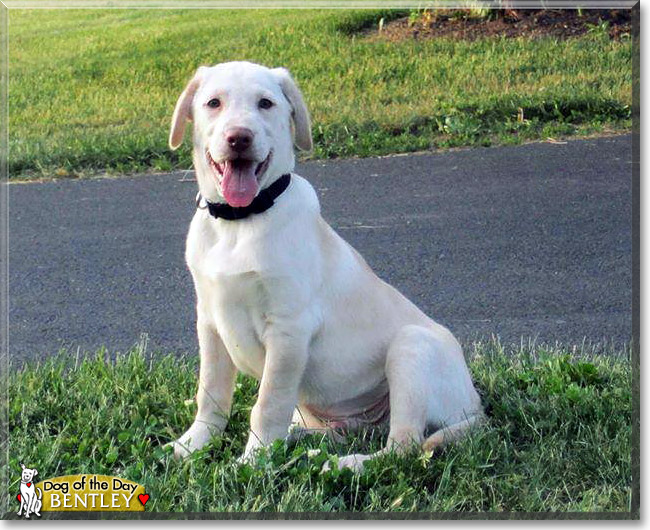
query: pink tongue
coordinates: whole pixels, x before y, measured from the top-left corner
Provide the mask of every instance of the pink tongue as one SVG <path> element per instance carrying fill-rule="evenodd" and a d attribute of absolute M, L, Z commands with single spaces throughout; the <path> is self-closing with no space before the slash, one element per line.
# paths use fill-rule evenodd
<path fill-rule="evenodd" d="M 251 203 L 257 194 L 258 190 L 258 185 L 255 173 L 255 165 L 253 162 L 237 160 L 238 161 L 226 161 L 223 165 L 223 171 L 222 192 L 228 204 L 234 207 L 246 207 Z"/>

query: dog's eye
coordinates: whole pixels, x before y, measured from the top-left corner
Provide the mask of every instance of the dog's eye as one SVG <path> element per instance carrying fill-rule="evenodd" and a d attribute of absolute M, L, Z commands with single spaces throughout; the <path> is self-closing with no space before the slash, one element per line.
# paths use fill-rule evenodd
<path fill-rule="evenodd" d="M 208 107 L 212 108 L 216 108 L 220 107 L 221 103 L 219 99 L 218 98 L 214 98 L 210 100 L 209 100 L 207 104 Z"/>
<path fill-rule="evenodd" d="M 272 101 L 266 98 L 261 98 L 258 104 L 259 108 L 264 109 L 269 109 L 274 105 Z"/>

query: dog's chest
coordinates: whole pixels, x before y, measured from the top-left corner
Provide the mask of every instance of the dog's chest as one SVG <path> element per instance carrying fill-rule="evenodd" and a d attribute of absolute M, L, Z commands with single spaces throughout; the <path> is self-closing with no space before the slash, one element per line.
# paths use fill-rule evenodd
<path fill-rule="evenodd" d="M 226 239 L 220 240 L 209 233 L 202 233 L 197 241 L 188 236 L 187 260 L 195 282 L 200 309 L 205 318 L 216 328 L 234 363 L 241 371 L 256 377 L 261 377 L 264 361 L 263 335 L 267 325 L 269 308 L 268 303 L 267 282 L 256 261 L 245 243 L 234 244 Z"/>
<path fill-rule="evenodd" d="M 240 370 L 257 377 L 261 377 L 264 361 L 263 334 L 267 324 L 267 305 L 265 301 L 263 282 L 258 274 L 251 272 L 238 274 L 234 276 L 219 275 L 216 279 L 209 279 L 211 301 L 210 305 L 213 321 L 234 362 Z"/>
<path fill-rule="evenodd" d="M 35 491 L 35 487 L 33 482 L 29 482 L 29 487 L 26 483 L 21 483 L 20 489 L 21 493 L 25 496 L 29 496 L 33 494 Z"/>

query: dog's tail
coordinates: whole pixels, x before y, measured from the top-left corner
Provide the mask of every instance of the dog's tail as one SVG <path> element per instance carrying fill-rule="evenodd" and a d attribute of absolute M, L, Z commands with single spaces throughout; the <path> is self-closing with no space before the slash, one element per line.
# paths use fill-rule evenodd
<path fill-rule="evenodd" d="M 37 496 L 38 500 L 41 500 L 42 498 L 42 492 L 40 488 L 35 488 L 37 492 Z"/>
<path fill-rule="evenodd" d="M 485 422 L 486 418 L 483 412 L 479 412 L 468 417 L 464 420 L 456 424 L 446 427 L 435 432 L 423 441 L 422 446 L 423 451 L 434 451 L 443 447 L 461 438 L 471 429 Z"/>

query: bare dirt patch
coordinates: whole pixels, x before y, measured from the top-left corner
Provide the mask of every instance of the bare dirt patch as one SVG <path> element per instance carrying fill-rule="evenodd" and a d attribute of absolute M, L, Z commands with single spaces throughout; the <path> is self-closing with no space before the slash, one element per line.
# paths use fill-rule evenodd
<path fill-rule="evenodd" d="M 631 34 L 631 10 L 587 10 L 568 9 L 564 10 L 496 10 L 487 16 L 478 17 L 468 13 L 451 10 L 424 11 L 415 17 L 406 17 L 394 20 L 386 24 L 380 31 L 374 29 L 368 37 L 372 40 L 398 41 L 408 39 L 427 39 L 443 37 L 467 40 L 475 40 L 480 38 L 500 36 L 509 38 L 518 37 L 538 38 L 545 37 L 564 39 L 580 36 L 591 31 L 607 31 L 612 39 L 628 38 Z"/>

